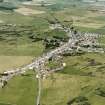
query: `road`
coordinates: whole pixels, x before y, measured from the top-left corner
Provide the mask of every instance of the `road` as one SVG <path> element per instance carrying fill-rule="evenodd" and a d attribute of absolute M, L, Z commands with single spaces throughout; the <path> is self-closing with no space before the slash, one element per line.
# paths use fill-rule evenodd
<path fill-rule="evenodd" d="M 62 27 L 62 25 L 58 25 L 59 27 L 57 28 L 63 29 L 67 34 L 69 38 L 68 42 L 57 48 L 37 58 L 31 63 L 25 66 L 11 70 L 5 72 L 1 74 L 0 81 L 0 87 L 2 87 L 2 88 L 7 84 L 8 80 L 9 80 L 15 76 L 18 75 L 25 73 L 26 71 L 33 70 L 37 73 L 36 77 L 38 80 L 38 90 L 37 103 L 34 104 L 36 105 L 40 105 L 41 91 L 42 86 L 41 85 L 41 81 L 48 73 L 52 73 L 53 72 L 58 71 L 64 68 L 64 65 L 56 69 L 49 71 L 48 71 L 43 67 L 45 67 L 45 63 L 49 61 L 49 59 L 55 57 L 55 56 L 58 57 L 63 54 L 69 51 L 70 52 L 74 51 L 75 52 L 79 51 L 80 50 L 87 52 L 97 52 L 102 53 L 104 52 L 102 48 L 98 49 L 95 48 L 95 49 L 91 47 L 93 43 L 92 43 L 94 39 L 96 42 L 96 38 L 93 37 L 94 36 L 96 37 L 95 34 L 86 33 L 83 37 L 80 32 L 79 34 L 75 34 L 69 29 L 71 28 Z M 82 44 L 86 43 L 84 44 L 89 44 L 90 46 L 90 48 L 85 48 L 81 47 L 81 42 Z"/>

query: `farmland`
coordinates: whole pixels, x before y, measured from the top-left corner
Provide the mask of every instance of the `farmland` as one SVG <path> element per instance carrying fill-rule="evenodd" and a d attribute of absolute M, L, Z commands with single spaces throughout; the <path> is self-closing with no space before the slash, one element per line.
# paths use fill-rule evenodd
<path fill-rule="evenodd" d="M 54 20 L 54 16 L 63 24 L 69 26 L 72 22 L 74 27 L 81 32 L 91 32 L 100 34 L 105 35 L 105 14 L 100 12 L 100 8 L 94 6 L 94 10 L 91 5 L 83 3 L 79 0 L 72 1 L 74 0 L 63 0 L 59 1 L 53 0 L 51 1 L 55 3 L 52 5 L 43 6 L 33 5 L 21 5 L 22 8 L 27 8 L 25 11 L 29 15 L 24 15 L 23 11 L 19 10 L 18 12 L 14 11 L 1 9 L 0 12 L 0 73 L 9 69 L 20 67 L 29 63 L 35 58 L 40 56 L 44 53 L 52 49 L 53 47 L 46 48 L 45 41 L 52 41 L 59 40 L 55 37 L 63 38 L 67 39 L 68 38 L 64 32 L 60 30 L 52 30 L 49 28 L 49 24 L 47 20 Z M 105 58 L 104 60 L 105 54 L 90 53 L 86 53 L 82 55 L 68 56 L 63 58 L 63 60 L 67 65 L 62 71 L 50 74 L 46 79 L 42 81 L 42 86 L 41 105 L 105 105 Z M 29 71 L 25 75 L 21 75 L 17 76 L 10 80 L 6 86 L 0 90 L 0 105 L 35 105 L 36 101 L 38 84 L 34 72 Z M 105 44 L 105 37 L 98 40 Z M 65 20 L 68 21 L 69 22 L 65 22 Z M 37 12 L 39 11 L 39 13 L 34 13 Z"/>

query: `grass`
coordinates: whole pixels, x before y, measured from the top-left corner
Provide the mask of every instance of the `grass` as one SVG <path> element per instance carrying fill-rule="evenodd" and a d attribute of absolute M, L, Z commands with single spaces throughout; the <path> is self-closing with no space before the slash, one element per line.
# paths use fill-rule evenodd
<path fill-rule="evenodd" d="M 16 23 L 19 24 L 20 23 L 20 24 L 28 23 L 32 21 L 33 18 L 21 15 L 16 13 L 13 13 L 13 12 L 8 12 L 4 14 L 4 13 L 0 13 L 1 14 L 0 20 L 3 20 L 4 22 L 6 22 L 6 23 Z M 9 17 L 7 18 L 7 17 Z M 8 19 L 9 18 L 9 19 Z M 18 19 L 17 19 L 18 18 Z"/>
<path fill-rule="evenodd" d="M 105 16 L 96 16 L 98 17 L 93 17 L 92 19 L 97 21 L 104 22 L 105 22 Z"/>
<path fill-rule="evenodd" d="M 97 102 L 94 100 L 97 96 L 94 93 L 95 88 L 99 86 L 99 80 L 96 79 L 98 78 L 90 78 L 86 76 L 87 77 L 83 76 L 85 77 L 73 75 L 70 76 L 66 74 L 67 75 L 61 75 L 55 74 L 54 76 L 55 80 L 54 81 L 50 79 L 46 80 L 44 84 L 44 90 L 43 94 L 42 103 L 46 105 L 67 105 L 67 102 L 75 97 L 82 95 L 80 96 L 85 96 L 89 98 L 89 102 L 93 104 L 91 105 L 103 105 L 105 104 L 99 104 L 99 102 L 95 103 Z M 102 103 L 104 103 L 105 102 L 102 97 L 98 97 L 101 102 Z M 89 97 L 93 97 L 92 99 Z M 85 88 L 86 87 L 88 88 Z M 83 88 L 85 89 L 82 89 Z"/>
<path fill-rule="evenodd" d="M 94 93 L 96 88 L 104 85 L 104 79 L 95 77 L 82 76 L 78 75 L 72 75 L 59 73 L 55 74 L 55 72 L 53 75 L 45 80 L 43 80 L 43 92 L 42 94 L 41 103 L 45 105 L 67 105 L 67 102 L 76 97 L 82 95 L 80 96 L 84 96 L 88 97 L 90 103 L 92 103 L 92 105 L 104 105 L 105 101 L 103 97 L 98 96 Z M 1 95 L 0 96 L 0 100 L 1 102 L 10 103 L 14 105 L 34 105 L 35 100 L 34 100 L 36 92 L 36 89 L 37 85 L 34 79 L 34 77 L 31 72 L 29 76 L 18 76 L 12 79 L 5 88 L 1 89 L 0 90 L 0 94 L 3 94 Z M 97 97 L 100 101 L 98 102 L 96 102 Z M 101 102 L 101 104 L 98 103 Z M 25 82 L 26 81 L 28 82 Z"/>
<path fill-rule="evenodd" d="M 10 81 L 9 82 L 7 86 L 5 88 L 1 89 L 0 90 L 0 102 L 5 103 L 10 103 L 12 105 L 30 105 L 28 104 L 33 105 L 35 104 L 35 99 L 37 98 L 35 98 L 37 94 L 37 82 L 35 78 L 34 74 L 30 73 L 28 75 L 30 76 L 19 76 L 14 78 Z"/>
<path fill-rule="evenodd" d="M 0 103 L 0 105 L 10 105 L 12 104 L 8 104 Z"/>
<path fill-rule="evenodd" d="M 48 23 L 46 22 L 47 21 L 42 18 L 40 18 L 40 15 L 26 16 L 13 12 L 9 12 L 11 11 L 4 13 L 6 12 L 0 12 L 0 20 L 4 22 L 4 23 L 13 24 L 17 24 L 21 25 L 19 24 L 24 25 L 30 25 L 30 24 L 39 29 L 40 26 L 40 29 L 44 29 L 48 28 Z"/>
<path fill-rule="evenodd" d="M 30 44 L 14 45 L 8 45 L 6 44 L 4 48 L 4 45 L 0 45 L 0 49 L 4 49 L 2 50 L 0 50 L 0 55 L 5 55 L 12 56 L 10 55 L 14 56 L 12 55 L 17 56 L 23 56 L 21 55 L 26 56 L 37 56 L 41 54 L 42 54 L 44 47 L 42 44 L 42 42 L 39 42 Z"/>
<path fill-rule="evenodd" d="M 14 68 L 19 67 L 23 65 L 31 62 L 33 58 L 32 56 L 0 56 L 0 72 L 2 72 L 6 70 Z"/>
<path fill-rule="evenodd" d="M 87 58 L 95 59 L 98 62 L 104 63 L 105 61 L 103 58 L 105 55 L 95 54 L 87 54 L 80 56 L 68 57 L 63 60 L 67 63 L 67 66 L 62 72 L 56 73 L 51 74 L 47 79 L 43 80 L 43 90 L 42 94 L 41 103 L 45 105 L 67 105 L 67 102 L 78 96 L 86 96 L 89 100 L 89 102 L 93 105 L 104 105 L 105 102 L 104 97 L 99 96 L 95 94 L 95 90 L 96 88 L 105 86 L 104 83 L 104 76 L 105 74 L 103 74 L 103 78 L 102 78 L 96 74 L 95 78 L 88 75 L 82 75 L 91 71 L 91 72 L 95 73 L 98 66 L 93 67 L 91 66 L 90 66 L 86 69 L 80 69 L 82 68 L 86 66 L 87 66 L 88 63 Z M 29 75 L 25 76 L 17 76 L 11 80 L 10 80 L 8 84 L 5 88 L 1 89 L 0 90 L 0 102 L 3 103 L 9 103 L 13 105 L 34 105 L 35 100 L 34 100 L 36 96 L 35 97 L 37 87 L 37 83 L 32 72 L 28 72 L 27 74 Z M 98 99 L 101 101 L 96 101 Z"/>

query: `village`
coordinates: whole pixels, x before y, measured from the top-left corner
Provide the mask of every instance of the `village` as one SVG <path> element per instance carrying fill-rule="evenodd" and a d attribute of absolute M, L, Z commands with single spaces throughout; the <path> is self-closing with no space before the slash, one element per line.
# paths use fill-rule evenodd
<path fill-rule="evenodd" d="M 105 27 L 104 18 L 104 5 L 105 1 L 97 0 L 75 0 L 77 1 L 69 0 L 63 0 L 59 1 L 51 0 L 46 1 L 38 0 L 16 0 L 15 2 L 11 0 L 0 0 L 0 58 L 0 93 L 0 105 L 55 105 L 104 105 L 105 90 L 104 89 L 104 73 L 105 63 L 104 59 L 105 49 L 105 36 L 104 25 Z M 19 58 L 24 57 L 21 59 Z M 100 99 L 100 101 L 97 100 Z"/>
<path fill-rule="evenodd" d="M 49 70 L 51 69 L 46 69 L 45 65 L 47 61 L 48 63 L 49 61 L 49 59 L 53 59 L 57 60 L 61 58 L 62 57 L 58 57 L 61 56 L 68 51 L 70 52 L 68 53 L 75 53 L 75 52 L 79 53 L 79 51 L 89 52 L 93 52 L 104 53 L 104 49 L 98 46 L 100 45 L 97 43 L 97 39 L 98 37 L 102 37 L 102 36 L 92 33 L 86 33 L 83 35 L 80 34 L 82 33 L 76 33 L 71 29 L 74 27 L 68 28 L 66 27 L 61 25 L 59 22 L 59 24 L 57 23 L 58 24 L 54 24 L 50 27 L 53 29 L 59 28 L 64 30 L 67 34 L 68 37 L 69 35 L 69 39 L 68 42 L 61 46 L 53 50 L 52 51 L 42 55 L 41 57 L 35 59 L 32 63 L 21 68 L 18 68 L 14 70 L 7 71 L 1 74 L 0 81 L 0 87 L 2 87 L 3 88 L 8 82 L 11 78 L 17 75 L 21 75 L 25 73 L 25 72 L 29 70 L 33 70 L 33 71 L 37 72 L 36 77 L 37 79 L 38 77 L 39 83 L 40 81 L 40 79 L 45 79 L 48 74 L 54 72 L 61 70 L 66 66 L 66 63 L 61 62 L 61 67 L 55 69 Z M 39 93 L 36 105 L 40 105 L 40 96 L 41 92 L 39 92 Z M 39 91 L 41 91 L 41 84 L 40 82 L 39 85 Z"/>

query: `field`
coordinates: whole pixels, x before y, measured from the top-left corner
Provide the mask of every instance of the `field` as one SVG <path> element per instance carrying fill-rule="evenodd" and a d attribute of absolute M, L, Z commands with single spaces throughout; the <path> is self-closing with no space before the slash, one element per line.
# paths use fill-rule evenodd
<path fill-rule="evenodd" d="M 25 15 L 30 15 L 37 14 L 35 15 L 40 14 L 46 13 L 44 11 L 34 10 L 30 9 L 23 7 L 25 8 L 20 8 L 15 10 L 15 12 Z"/>
<path fill-rule="evenodd" d="M 56 31 L 52 31 L 49 27 L 49 22 L 45 19 L 53 20 L 52 14 L 63 23 L 61 24 L 70 25 L 72 21 L 76 29 L 82 32 L 92 32 L 101 34 L 105 36 L 105 14 L 98 11 L 92 11 L 93 7 L 89 5 L 83 4 L 77 1 L 72 1 L 66 0 L 56 1 L 52 0 L 56 4 L 45 6 L 46 7 L 34 5 L 28 6 L 29 11 L 25 9 L 29 12 L 23 15 L 24 10 L 18 13 L 10 10 L 1 10 L 0 15 L 0 73 L 9 69 L 19 67 L 26 64 L 31 62 L 33 58 L 35 58 L 41 55 L 46 52 L 44 42 L 47 38 L 52 40 L 54 36 L 64 37 L 67 38 L 64 32 L 55 30 Z M 76 56 L 72 56 L 64 57 L 64 62 L 68 65 L 62 71 L 51 74 L 47 79 L 43 80 L 43 89 L 41 100 L 41 105 L 100 105 L 105 105 L 105 54 L 87 53 L 82 55 Z M 15 77 L 8 82 L 7 86 L 0 90 L 0 105 L 35 105 L 37 93 L 37 80 L 35 76 L 34 72 L 27 72 L 25 76 L 20 75 Z M 105 38 L 100 38 L 99 41 L 105 44 Z M 35 12 L 36 10 L 40 11 L 44 11 L 44 13 L 36 14 Z M 14 24 L 14 26 L 6 26 L 6 24 Z M 4 31 L 1 30 L 1 27 L 4 27 Z M 67 24 L 64 20 L 69 21 Z M 84 99 L 82 101 L 81 97 Z M 78 100 L 74 102 L 73 100 Z M 69 103 L 72 101 L 72 103 L 70 104 Z M 94 61 L 94 63 L 91 62 Z"/>
<path fill-rule="evenodd" d="M 31 62 L 33 58 L 32 56 L 0 56 L 0 72 L 6 71 L 8 68 L 8 70 L 14 68 L 21 66 L 24 66 L 22 65 L 27 64 Z"/>
<path fill-rule="evenodd" d="M 82 56 L 78 56 L 67 58 L 65 58 L 65 62 L 69 65 L 61 72 L 55 73 L 53 74 L 45 80 L 43 80 L 43 90 L 41 103 L 42 103 L 45 105 L 67 105 L 67 103 L 71 100 L 76 97 L 81 96 L 87 97 L 89 101 L 87 101 L 93 105 L 104 105 L 105 101 L 103 96 L 97 95 L 97 88 L 101 88 L 104 89 L 104 77 L 105 73 L 103 68 L 102 69 L 98 69 L 102 67 L 103 67 L 105 60 L 102 57 L 105 55 L 91 54 L 87 54 Z M 10 81 L 6 87 L 0 90 L 0 99 L 1 103 L 9 103 L 13 105 L 29 105 L 29 103 L 32 105 L 34 105 L 35 101 L 35 98 L 37 94 L 36 92 L 37 87 L 37 83 L 35 78 L 35 74 L 33 73 L 28 72 L 26 76 L 19 76 L 14 78 Z M 90 66 L 87 67 L 89 58 L 91 59 L 95 58 L 95 59 L 98 63 L 100 60 L 100 65 L 94 66 L 94 67 L 90 65 Z M 100 101 L 95 101 L 98 100 Z"/>

